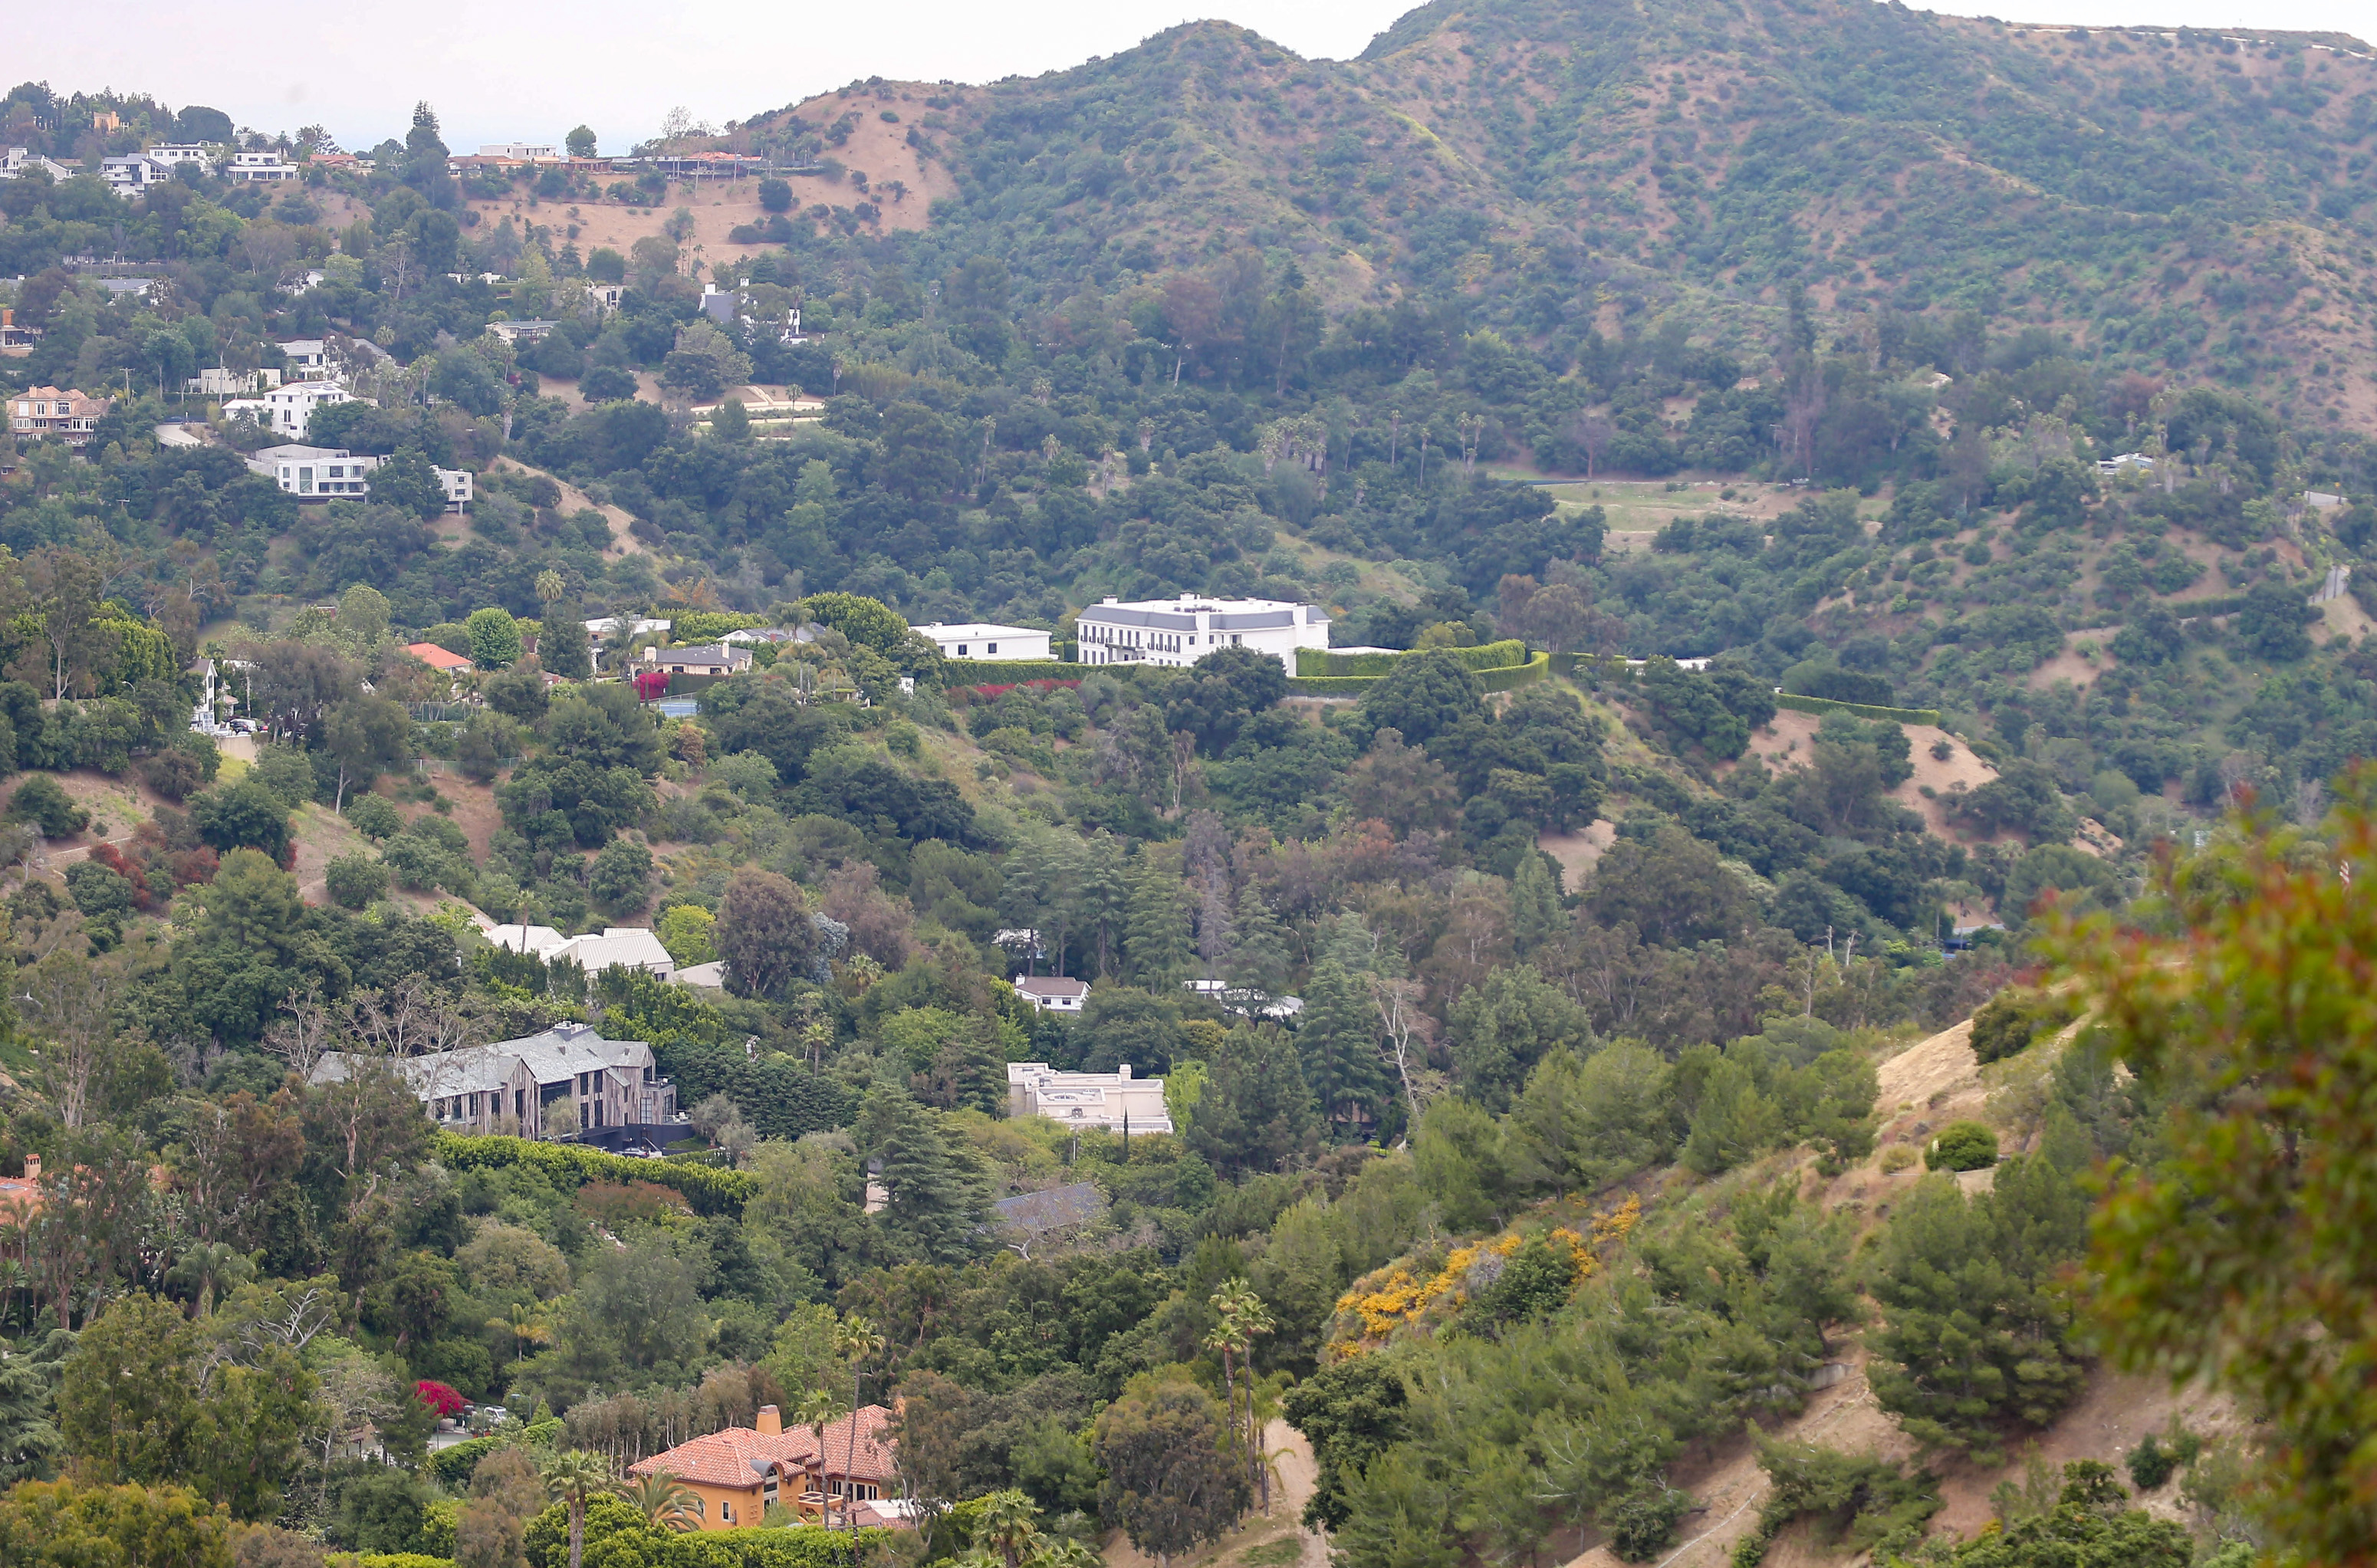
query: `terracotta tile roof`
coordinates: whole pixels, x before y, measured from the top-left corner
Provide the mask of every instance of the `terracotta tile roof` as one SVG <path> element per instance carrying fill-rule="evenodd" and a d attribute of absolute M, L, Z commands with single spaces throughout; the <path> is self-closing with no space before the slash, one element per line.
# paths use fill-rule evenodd
<path fill-rule="evenodd" d="M 417 642 L 404 646 L 402 651 L 436 669 L 453 671 L 470 669 L 472 661 L 436 644 L 425 642 Z"/>
<path fill-rule="evenodd" d="M 747 1428 L 731 1428 L 693 1440 L 631 1466 L 628 1475 L 639 1477 L 666 1471 L 688 1481 L 723 1488 L 753 1488 L 758 1481 L 750 1461 L 766 1458 L 793 1470 L 810 1468 L 817 1456 L 816 1438 L 808 1427 L 788 1423 L 782 1434 L 767 1435 Z M 893 1473 L 893 1455 L 887 1431 L 892 1414 L 883 1406 L 872 1405 L 860 1407 L 854 1472 L 862 1480 L 886 1481 Z M 842 1476 L 851 1436 L 851 1418 L 844 1417 L 824 1427 L 824 1473 Z"/>

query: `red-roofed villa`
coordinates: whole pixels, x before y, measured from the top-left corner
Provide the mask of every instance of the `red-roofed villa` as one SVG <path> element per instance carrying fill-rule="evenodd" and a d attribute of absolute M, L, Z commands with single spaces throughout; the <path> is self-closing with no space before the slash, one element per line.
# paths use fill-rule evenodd
<path fill-rule="evenodd" d="M 806 1426 L 785 1427 L 776 1406 L 760 1407 L 755 1428 L 730 1428 L 693 1440 L 633 1465 L 627 1474 L 638 1478 L 664 1472 L 675 1476 L 702 1500 L 702 1529 L 726 1529 L 761 1524 L 767 1505 L 780 1502 L 797 1512 L 804 1523 L 847 1524 L 845 1498 L 855 1502 L 861 1526 L 895 1522 L 898 1513 L 873 1506 L 893 1489 L 893 1451 L 888 1430 L 893 1415 L 882 1406 L 867 1405 L 857 1411 L 854 1454 L 852 1448 L 854 1417 L 842 1417 L 824 1426 L 822 1450 L 816 1432 Z"/>

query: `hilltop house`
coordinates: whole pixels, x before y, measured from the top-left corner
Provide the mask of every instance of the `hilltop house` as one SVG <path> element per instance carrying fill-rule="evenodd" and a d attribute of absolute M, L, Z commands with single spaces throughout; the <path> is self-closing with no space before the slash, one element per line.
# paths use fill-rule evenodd
<path fill-rule="evenodd" d="M 1296 649 L 1329 647 L 1329 617 L 1323 610 L 1310 604 L 1254 599 L 1231 600 L 1184 594 L 1176 600 L 1123 603 L 1110 596 L 1077 616 L 1077 660 L 1092 664 L 1142 664 L 1184 667 L 1221 647 L 1251 647 L 1278 657 L 1290 676 L 1296 674 Z"/>
<path fill-rule="evenodd" d="M 643 656 L 648 668 L 674 675 L 724 676 L 749 668 L 755 657 L 748 648 L 720 643 L 664 649 L 647 647 Z"/>
<path fill-rule="evenodd" d="M 1091 987 L 1081 980 L 1060 976 L 1029 976 L 1014 979 L 1012 985 L 1019 997 L 1037 1010 L 1078 1013 L 1082 1010 Z"/>
<path fill-rule="evenodd" d="M 770 1505 L 781 1503 L 807 1523 L 843 1524 L 854 1503 L 860 1526 L 893 1522 L 902 1511 L 875 1506 L 895 1485 L 894 1452 L 889 1430 L 893 1412 L 874 1404 L 825 1424 L 820 1432 L 806 1426 L 785 1427 L 777 1406 L 760 1406 L 753 1428 L 730 1428 L 698 1438 L 630 1466 L 629 1477 L 673 1474 L 702 1501 L 700 1529 L 719 1530 L 760 1525 Z"/>
<path fill-rule="evenodd" d="M 1164 1079 L 1134 1077 L 1130 1064 L 1123 1064 L 1113 1073 L 1059 1071 L 1042 1062 L 1021 1062 L 1008 1064 L 1010 1117 L 1037 1116 L 1072 1125 L 1119 1132 L 1168 1133 L 1175 1130 L 1164 1096 Z"/>
<path fill-rule="evenodd" d="M 934 643 L 944 657 L 997 661 L 1048 660 L 1052 658 L 1052 635 L 1049 631 L 982 623 L 934 624 L 913 626 L 912 630 Z"/>
<path fill-rule="evenodd" d="M 368 494 L 368 475 L 384 461 L 377 456 L 352 453 L 346 449 L 291 444 L 259 449 L 247 458 L 248 469 L 274 481 L 281 490 L 305 499 L 359 498 Z"/>
<path fill-rule="evenodd" d="M 44 437 L 62 440 L 70 447 L 78 449 L 88 445 L 98 420 L 113 408 L 113 400 L 90 397 L 78 390 L 66 390 L 52 387 L 35 387 L 9 400 L 11 433 L 18 437 Z"/>
<path fill-rule="evenodd" d="M 587 1130 L 674 1123 L 677 1116 L 675 1084 L 658 1072 L 651 1045 L 642 1041 L 606 1041 L 591 1024 L 561 1023 L 536 1035 L 405 1059 L 394 1064 L 433 1118 L 447 1131 L 481 1133 L 507 1131 L 527 1138 L 542 1138 L 555 1105 L 567 1100 L 576 1111 L 576 1127 Z M 341 1082 L 355 1069 L 356 1057 L 330 1051 L 315 1069 L 310 1081 L 318 1083 Z"/>
<path fill-rule="evenodd" d="M 542 925 L 496 925 L 487 933 L 491 944 L 508 951 L 533 954 L 549 964 L 564 962 L 575 963 L 591 976 L 613 966 L 646 971 L 664 980 L 674 977 L 676 964 L 649 928 L 607 928 L 601 933 L 565 937 L 555 928 Z"/>

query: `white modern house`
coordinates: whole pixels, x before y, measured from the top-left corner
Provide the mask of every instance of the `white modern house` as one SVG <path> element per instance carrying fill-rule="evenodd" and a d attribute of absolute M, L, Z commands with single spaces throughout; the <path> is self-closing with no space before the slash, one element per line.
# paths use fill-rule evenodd
<path fill-rule="evenodd" d="M 279 488 L 302 499 L 360 498 L 368 494 L 368 476 L 384 460 L 375 455 L 352 453 L 346 449 L 295 444 L 261 449 L 246 461 L 251 471 L 274 480 Z"/>
<path fill-rule="evenodd" d="M 665 635 L 671 628 L 673 621 L 663 618 L 622 616 L 588 620 L 583 623 L 590 636 L 600 640 L 622 636 L 630 638 L 651 634 Z"/>
<path fill-rule="evenodd" d="M 307 433 L 311 414 L 316 408 L 357 401 L 345 389 L 326 378 L 293 382 L 268 391 L 262 401 L 266 408 L 262 423 L 278 434 L 301 437 Z"/>
<path fill-rule="evenodd" d="M 981 623 L 948 624 L 935 623 L 912 627 L 913 631 L 935 644 L 944 657 L 998 661 L 1047 660 L 1052 658 L 1052 633 L 1043 630 Z"/>
<path fill-rule="evenodd" d="M 1011 983 L 1018 996 L 1038 1011 L 1075 1013 L 1081 1011 L 1091 988 L 1085 981 L 1061 976 L 1032 976 L 1016 978 Z"/>
<path fill-rule="evenodd" d="M 1143 664 L 1184 667 L 1222 647 L 1250 647 L 1278 657 L 1288 674 L 1294 675 L 1296 648 L 1327 648 L 1330 621 L 1319 606 L 1287 602 L 1183 595 L 1175 600 L 1122 602 L 1111 597 L 1081 612 L 1077 619 L 1077 661 L 1085 664 Z"/>
<path fill-rule="evenodd" d="M 520 1137 L 541 1138 L 556 1103 L 570 1102 L 579 1131 L 674 1122 L 678 1116 L 674 1083 L 660 1074 L 648 1042 L 605 1040 L 592 1025 L 563 1023 L 539 1035 L 403 1059 L 395 1064 L 432 1118 L 448 1131 L 481 1133 L 516 1130 Z M 359 1059 L 344 1052 L 327 1053 L 311 1075 L 314 1083 L 342 1082 L 354 1070 Z"/>
<path fill-rule="evenodd" d="M 301 172 L 296 166 L 289 163 L 276 151 L 236 152 L 222 173 L 234 183 L 283 183 L 297 180 Z"/>
<path fill-rule="evenodd" d="M 482 144 L 477 156 L 521 162 L 563 162 L 565 157 L 558 147 L 549 144 L 535 144 L 521 142 L 508 142 L 494 144 Z"/>
<path fill-rule="evenodd" d="M 214 164 L 215 150 L 204 143 L 179 144 L 167 143 L 152 145 L 143 150 L 143 155 L 152 161 L 173 167 L 192 163 L 203 171 Z"/>
<path fill-rule="evenodd" d="M 1135 1077 L 1129 1063 L 1109 1073 L 1059 1071 L 1040 1061 L 1008 1064 L 1010 1117 L 1037 1116 L 1069 1125 L 1118 1132 L 1169 1133 L 1175 1131 L 1164 1098 L 1164 1079 Z"/>
<path fill-rule="evenodd" d="M 252 471 L 274 480 L 279 488 L 304 500 L 364 497 L 369 492 L 369 475 L 387 460 L 381 457 L 338 449 L 293 444 L 262 449 L 249 456 L 247 465 Z M 460 512 L 472 500 L 473 477 L 468 471 L 435 468 L 449 512 Z"/>
<path fill-rule="evenodd" d="M 173 167 L 144 152 L 102 159 L 102 178 L 121 199 L 133 200 L 155 186 L 170 182 L 174 176 Z"/>
<path fill-rule="evenodd" d="M 590 976 L 614 966 L 647 971 L 664 980 L 674 977 L 675 963 L 648 928 L 607 928 L 602 932 L 565 938 L 557 929 L 546 926 L 508 924 L 495 926 L 485 933 L 494 947 L 536 955 L 551 965 L 565 961 L 576 964 Z"/>

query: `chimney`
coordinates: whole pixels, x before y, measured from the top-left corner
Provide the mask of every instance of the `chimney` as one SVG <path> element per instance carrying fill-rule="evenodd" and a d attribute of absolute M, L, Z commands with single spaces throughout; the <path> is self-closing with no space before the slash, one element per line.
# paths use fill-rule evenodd
<path fill-rule="evenodd" d="M 41 1156 L 36 1154 L 29 1154 L 24 1160 L 24 1179 L 30 1180 L 38 1180 L 41 1175 L 42 1161 Z"/>
<path fill-rule="evenodd" d="M 1132 1073 L 1131 1064 L 1127 1063 L 1120 1063 L 1117 1069 L 1118 1077 L 1120 1081 L 1128 1082 L 1131 1079 Z"/>
<path fill-rule="evenodd" d="M 13 308 L 7 307 L 0 307 L 0 327 L 13 326 Z"/>
<path fill-rule="evenodd" d="M 757 1415 L 757 1432 L 763 1436 L 781 1436 L 782 1430 L 781 1415 L 778 1406 L 771 1404 L 759 1406 Z"/>

